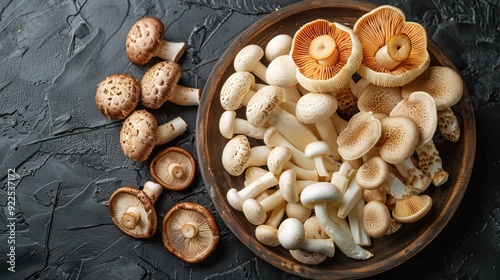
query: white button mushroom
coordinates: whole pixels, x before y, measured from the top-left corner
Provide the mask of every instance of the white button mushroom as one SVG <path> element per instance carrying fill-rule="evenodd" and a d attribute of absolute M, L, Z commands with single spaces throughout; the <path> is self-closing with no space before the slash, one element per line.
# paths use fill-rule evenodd
<path fill-rule="evenodd" d="M 246 119 L 238 118 L 236 111 L 226 111 L 222 113 L 219 122 L 219 130 L 222 136 L 228 139 L 232 138 L 236 135 L 242 134 L 255 139 L 263 139 L 264 134 L 267 128 L 263 127 L 256 127 L 251 125 Z"/>
<path fill-rule="evenodd" d="M 330 149 L 329 144 L 323 141 L 314 141 L 312 142 L 311 142 L 305 147 L 304 154 L 308 157 L 313 159 L 319 176 L 325 177 L 329 176 L 328 170 L 327 169 L 323 160 L 326 157 L 330 154 Z"/>
<path fill-rule="evenodd" d="M 224 83 L 221 89 L 220 96 L 220 102 L 222 107 L 226 110 L 230 111 L 234 111 L 241 107 L 241 105 L 246 106 L 251 97 L 256 93 L 251 89 L 255 84 L 255 77 L 251 73 L 247 72 L 235 72 L 228 77 Z"/>
<path fill-rule="evenodd" d="M 286 55 L 289 54 L 292 45 L 292 41 L 293 39 L 290 35 L 286 34 L 279 34 L 271 39 L 266 45 L 265 50 L 265 56 L 267 60 L 267 61 L 271 62 L 276 58 L 282 55 Z"/>
<path fill-rule="evenodd" d="M 278 238 L 278 227 L 285 213 L 285 208 L 286 202 L 282 202 L 282 203 L 273 209 L 268 219 L 265 224 L 258 225 L 255 230 L 255 236 L 258 241 L 268 246 L 276 247 L 276 246 L 280 245 Z"/>
<path fill-rule="evenodd" d="M 259 78 L 265 83 L 267 83 L 266 78 L 266 70 L 267 70 L 266 66 L 261 63 L 260 60 L 264 55 L 264 50 L 260 46 L 255 44 L 251 44 L 246 46 L 239 51 L 236 56 L 234 60 L 234 67 L 235 71 L 240 72 L 244 71 L 251 72 Z"/>
<path fill-rule="evenodd" d="M 244 135 L 237 135 L 227 142 L 222 153 L 222 162 L 223 166 L 228 173 L 234 176 L 240 176 L 248 166 L 261 166 L 266 165 L 268 156 L 272 149 L 266 146 L 259 146 L 251 147 L 247 137 Z"/>
<path fill-rule="evenodd" d="M 313 180 L 318 180 L 318 173 L 314 170 L 310 170 L 304 169 L 294 164 L 290 161 L 292 157 L 292 153 L 288 147 L 282 146 L 277 146 L 272 150 L 268 156 L 267 162 L 267 166 L 270 171 L 277 175 L 281 174 L 283 170 L 293 170 L 296 175 L 298 179 Z"/>
<path fill-rule="evenodd" d="M 277 57 L 269 63 L 266 73 L 266 80 L 269 85 L 281 87 L 283 89 L 284 97 L 284 101 L 289 102 L 296 103 L 300 99 L 301 95 L 297 88 L 298 82 L 296 78 L 295 73 L 297 67 L 289 55 L 284 55 Z"/>
<path fill-rule="evenodd" d="M 334 257 L 335 249 L 332 239 L 328 238 L 322 239 L 314 239 L 305 237 L 305 232 L 303 224 L 298 220 L 294 218 L 288 218 L 283 220 L 278 229 L 278 238 L 282 246 L 286 249 L 291 250 L 295 250 L 300 248 L 306 251 L 326 254 L 330 257 Z"/>
<path fill-rule="evenodd" d="M 318 181 L 316 180 L 296 180 L 297 176 L 295 171 L 291 169 L 283 171 L 279 177 L 279 187 L 282 197 L 288 202 L 295 203 L 299 201 L 299 196 L 301 191 L 308 185 Z"/>
<path fill-rule="evenodd" d="M 249 222 L 255 225 L 261 225 L 266 221 L 267 217 L 267 212 L 272 210 L 281 204 L 285 201 L 279 189 L 272 194 L 269 197 L 265 198 L 259 202 L 256 200 L 251 198 L 244 200 L 242 206 L 242 210 L 245 216 Z"/>

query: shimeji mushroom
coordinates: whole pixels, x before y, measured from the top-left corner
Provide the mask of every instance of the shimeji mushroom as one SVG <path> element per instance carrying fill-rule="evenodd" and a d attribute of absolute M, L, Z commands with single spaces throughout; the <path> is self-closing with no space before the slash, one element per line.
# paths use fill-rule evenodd
<path fill-rule="evenodd" d="M 233 188 L 229 189 L 226 195 L 228 202 L 235 210 L 239 211 L 243 211 L 243 205 L 246 200 L 255 197 L 262 192 L 274 186 L 278 185 L 279 181 L 271 172 L 267 172 L 267 173 L 260 177 L 256 180 L 251 183 L 240 190 Z"/>
<path fill-rule="evenodd" d="M 259 178 L 264 175 L 269 171 L 261 167 L 250 166 L 252 167 L 247 168 L 245 171 L 244 178 L 245 176 L 244 182 L 244 186 L 247 186 Z"/>
<path fill-rule="evenodd" d="M 327 209 L 329 204 L 332 206 L 338 205 L 341 199 L 341 193 L 339 189 L 332 184 L 327 182 L 318 182 L 308 186 L 301 192 L 301 201 L 304 206 L 313 209 L 323 230 L 335 243 L 346 256 L 355 259 L 359 259 L 363 260 L 371 258 L 374 254 L 364 249 L 357 244 L 334 223 L 329 216 Z"/>
<path fill-rule="evenodd" d="M 391 216 L 389 210 L 386 205 L 378 201 L 374 200 L 369 202 L 363 207 L 362 224 L 365 231 L 370 237 L 377 238 L 384 236 L 389 229 L 391 225 Z"/>
<path fill-rule="evenodd" d="M 220 235 L 217 223 L 211 212 L 202 205 L 190 202 L 183 202 L 177 204 L 169 210 L 163 219 L 162 228 L 162 238 L 165 248 L 176 257 L 185 262 L 191 264 L 200 263 L 209 257 L 217 247 L 220 239 Z"/>
<path fill-rule="evenodd" d="M 432 183 L 437 187 L 448 181 L 449 173 L 443 169 L 442 160 L 436 147 L 432 140 L 427 142 L 423 145 L 416 149 L 418 157 L 418 166 L 428 177 L 432 179 Z"/>
<path fill-rule="evenodd" d="M 168 61 L 178 61 L 179 59 L 184 53 L 186 46 L 185 42 L 171 42 L 163 39 L 164 29 L 164 25 L 158 18 L 150 17 L 146 17 L 141 19 L 140 19 L 131 27 L 126 40 L 126 46 L 127 56 L 133 64 L 139 65 L 143 65 L 149 62 L 154 57 L 159 57 Z"/>
<path fill-rule="evenodd" d="M 286 34 L 279 34 L 272 38 L 266 45 L 264 51 L 267 61 L 271 62 L 276 58 L 282 55 L 288 55 L 290 51 L 292 44 L 293 39 L 290 35 Z"/>
<path fill-rule="evenodd" d="M 237 176 L 241 175 L 247 167 L 254 166 L 262 166 L 266 165 L 268 156 L 272 149 L 264 145 L 251 147 L 249 140 L 245 135 L 237 135 L 227 142 L 222 153 L 222 163 L 224 168 L 230 175 Z"/>
<path fill-rule="evenodd" d="M 395 207 L 392 213 L 393 218 L 398 222 L 403 223 L 410 223 L 415 222 L 419 220 L 425 216 L 430 210 L 432 206 L 432 199 L 430 196 L 421 194 L 423 195 L 414 195 L 404 199 L 396 199 Z"/>
<path fill-rule="evenodd" d="M 246 118 L 253 126 L 260 127 L 264 126 L 267 122 L 271 126 L 273 126 L 289 141 L 298 149 L 303 151 L 309 143 L 317 140 L 316 136 L 302 123 L 293 115 L 282 109 L 279 105 L 283 99 L 283 93 L 281 87 L 271 86 L 267 86 L 258 90 L 250 100 L 247 105 L 246 110 Z"/>
<path fill-rule="evenodd" d="M 242 205 L 242 210 L 245 216 L 250 223 L 254 225 L 260 225 L 266 222 L 267 216 L 267 212 L 271 211 L 277 207 L 285 201 L 281 194 L 281 190 L 279 188 L 277 191 L 260 201 L 260 202 L 252 198 L 245 199 Z"/>
<path fill-rule="evenodd" d="M 332 23 L 323 19 L 318 19 L 305 24 L 294 34 L 292 47 L 290 54 L 295 63 L 298 67 L 296 71 L 296 75 L 299 82 L 304 88 L 312 92 L 332 92 L 341 88 L 349 81 L 360 65 L 363 56 L 361 43 L 354 32 L 349 28 L 338 23 Z"/>
<path fill-rule="evenodd" d="M 165 189 L 177 191 L 185 190 L 187 188 L 191 185 L 194 179 L 196 171 L 196 162 L 193 156 L 190 152 L 183 148 L 175 146 L 171 146 L 163 150 L 155 156 L 150 165 L 150 172 L 155 181 L 162 185 Z"/>
<path fill-rule="evenodd" d="M 295 73 L 297 67 L 292 59 L 289 55 L 284 55 L 277 57 L 271 61 L 267 67 L 266 76 L 266 80 L 269 85 L 281 87 L 283 89 L 284 101 L 289 102 L 296 103 L 299 99 L 301 97 L 301 93 L 298 91 L 297 86 L 298 82 L 296 78 Z"/>
<path fill-rule="evenodd" d="M 251 89 L 255 84 L 255 76 L 248 72 L 235 72 L 227 78 L 222 86 L 220 94 L 220 101 L 221 105 L 225 110 L 232 111 L 239 109 L 241 105 L 246 106 L 251 97 L 256 93 Z"/>
<path fill-rule="evenodd" d="M 131 187 L 122 187 L 116 190 L 111 196 L 109 200 L 109 210 L 112 220 L 116 227 L 129 236 L 136 238 L 149 238 L 153 236 L 156 231 L 157 225 L 157 218 L 154 204 L 157 199 L 163 190 L 162 186 L 149 180 L 145 184 L 142 190 Z"/>
<path fill-rule="evenodd" d="M 258 241 L 268 246 L 275 247 L 280 245 L 278 238 L 278 227 L 285 213 L 285 208 L 286 202 L 283 202 L 273 209 L 269 217 L 265 223 L 257 226 L 255 230 L 255 236 Z"/>
<path fill-rule="evenodd" d="M 397 87 L 383 87 L 377 86 L 373 84 L 369 84 L 363 92 L 359 98 L 357 104 L 360 111 L 364 111 L 366 112 L 371 111 L 375 113 L 382 113 L 388 116 L 392 110 L 403 98 L 401 94 L 401 89 Z"/>
<path fill-rule="evenodd" d="M 417 123 L 412 118 L 405 116 L 390 116 L 382 119 L 380 121 L 382 129 L 381 136 L 376 146 L 378 149 L 379 154 L 382 159 L 388 163 L 393 164 L 397 164 L 408 158 L 413 154 L 419 143 L 420 135 L 419 129 Z"/>
<path fill-rule="evenodd" d="M 285 249 L 292 250 L 296 250 L 300 248 L 306 251 L 311 252 L 321 253 L 325 254 L 330 257 L 334 257 L 335 249 L 333 240 L 329 238 L 320 239 L 310 238 L 306 238 L 303 223 L 297 219 L 293 218 L 287 218 L 280 223 L 278 230 L 278 238 L 280 243 Z"/>
<path fill-rule="evenodd" d="M 187 124 L 181 117 L 177 117 L 166 123 L 159 126 L 154 116 L 149 112 L 145 110 L 137 110 L 130 115 L 124 122 L 120 132 L 120 141 L 121 147 L 125 155 L 135 161 L 141 162 L 147 159 L 155 146 L 163 145 L 177 137 L 187 130 Z"/>
<path fill-rule="evenodd" d="M 230 139 L 237 135 L 241 134 L 255 139 L 263 139 L 265 132 L 267 128 L 263 127 L 256 127 L 250 124 L 246 119 L 238 118 L 236 111 L 224 111 L 221 116 L 219 120 L 219 130 L 222 136 L 226 138 L 226 139 Z"/>
<path fill-rule="evenodd" d="M 292 153 L 288 147 L 282 146 L 278 146 L 273 148 L 268 156 L 267 161 L 267 166 L 270 171 L 277 176 L 287 171 L 293 171 L 296 176 L 301 179 L 308 180 L 318 180 L 318 173 L 314 170 L 308 170 L 300 167 L 289 161 L 292 157 Z"/>
<path fill-rule="evenodd" d="M 438 116 L 438 125 L 444 138 L 452 143 L 456 143 L 459 139 L 461 133 L 457 118 L 451 107 L 457 103 L 461 98 L 463 94 L 463 83 L 460 76 L 456 71 L 449 67 L 443 66 L 431 66 L 411 82 L 402 87 L 402 96 L 405 97 L 416 91 L 423 91 L 429 93 L 434 99 Z"/>
<path fill-rule="evenodd" d="M 236 55 L 234 62 L 234 68 L 236 72 L 241 72 L 243 71 L 252 73 L 260 79 L 265 83 L 267 83 L 266 78 L 266 73 L 267 67 L 260 61 L 264 54 L 264 50 L 260 46 L 255 44 L 251 44 L 246 46 L 239 51 Z"/>
<path fill-rule="evenodd" d="M 327 142 L 321 141 L 312 141 L 305 147 L 304 154 L 308 157 L 313 159 L 319 176 L 328 177 L 329 173 L 324 161 L 325 157 L 326 159 L 330 153 L 330 148 Z"/>
<path fill-rule="evenodd" d="M 338 146 L 337 141 L 338 135 L 332 122 L 331 117 L 336 111 L 338 107 L 338 103 L 336 98 L 334 95 L 326 93 L 317 93 L 311 92 L 302 96 L 298 101 L 296 105 L 295 115 L 299 121 L 305 124 L 314 124 L 321 140 L 329 144 L 330 154 L 336 161 L 341 161 L 342 159 L 338 151 Z"/>
<path fill-rule="evenodd" d="M 427 50 L 427 36 L 425 28 L 420 24 L 413 22 L 407 22 L 404 13 L 399 9 L 395 7 L 387 5 L 383 5 L 374 9 L 360 17 L 356 22 L 353 28 L 361 43 L 363 57 L 362 62 L 357 71 L 361 77 L 373 84 L 384 87 L 399 87 L 409 82 L 426 70 L 430 63 L 430 57 Z"/>
<path fill-rule="evenodd" d="M 171 61 L 162 61 L 155 64 L 145 72 L 141 80 L 141 102 L 145 107 L 153 109 L 159 109 L 167 100 L 178 105 L 186 106 L 199 105 L 200 90 L 197 88 L 190 88 L 178 84 L 179 79 L 181 78 L 182 72 L 181 66 L 175 62 Z"/>
<path fill-rule="evenodd" d="M 381 124 L 379 120 L 374 117 L 372 112 L 360 112 L 356 114 L 349 120 L 347 128 L 339 134 L 337 141 L 339 146 L 339 152 L 343 159 L 350 160 L 359 159 L 371 149 L 375 146 L 381 135 Z"/>
<path fill-rule="evenodd" d="M 97 85 L 95 100 L 97 106 L 100 112 L 108 118 L 115 120 L 123 120 L 133 112 L 139 102 L 141 90 L 140 85 L 137 79 L 127 74 L 120 73 L 114 74 L 108 76 Z"/>

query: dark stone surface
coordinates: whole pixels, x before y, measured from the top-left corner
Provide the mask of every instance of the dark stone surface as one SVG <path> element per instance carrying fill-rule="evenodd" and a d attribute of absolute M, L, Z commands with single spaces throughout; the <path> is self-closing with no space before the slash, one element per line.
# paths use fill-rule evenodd
<path fill-rule="evenodd" d="M 0 2 L 0 166 L 0 206 L 0 279 L 298 279 L 271 266 L 253 254 L 218 220 L 222 236 L 219 247 L 213 256 L 199 265 L 187 265 L 169 254 L 163 247 L 159 231 L 152 239 L 139 241 L 124 235 L 116 229 L 109 218 L 107 206 L 108 198 L 115 189 L 123 185 L 141 186 L 151 178 L 147 163 L 135 163 L 127 159 L 119 149 L 118 136 L 121 124 L 107 120 L 94 105 L 95 86 L 107 75 L 119 72 L 129 73 L 139 79 L 151 64 L 138 67 L 128 61 L 124 48 L 124 41 L 129 27 L 138 19 L 147 15 L 156 16 L 166 23 L 165 34 L 170 41 L 187 41 L 188 48 L 180 63 L 184 71 L 180 84 L 203 88 L 212 68 L 232 41 L 246 28 L 263 16 L 297 1 L 236 0 L 144 1 L 22 0 Z M 423 23 L 430 37 L 452 58 L 464 80 L 473 100 L 477 125 L 477 152 L 470 185 L 457 212 L 436 239 L 412 259 L 389 271 L 372 278 L 379 279 L 402 277 L 409 279 L 497 279 L 500 275 L 500 149 L 497 142 L 500 137 L 500 74 L 500 9 L 498 0 L 442 0 L 430 1 L 408 0 L 376 0 L 377 4 L 390 4 L 401 8 L 409 20 Z M 195 127 L 196 107 L 182 107 L 168 104 L 154 112 L 161 124 L 179 115 L 189 123 L 189 131 L 170 144 L 185 147 L 195 155 Z M 183 193 L 164 192 L 156 204 L 160 218 L 178 201 L 192 201 L 205 205 L 218 217 L 204 187 L 201 176 L 197 174 L 196 183 Z M 9 225 L 15 220 L 15 274 L 7 270 L 11 236 Z M 9 213 L 10 190 L 8 186 L 15 187 L 15 213 Z"/>

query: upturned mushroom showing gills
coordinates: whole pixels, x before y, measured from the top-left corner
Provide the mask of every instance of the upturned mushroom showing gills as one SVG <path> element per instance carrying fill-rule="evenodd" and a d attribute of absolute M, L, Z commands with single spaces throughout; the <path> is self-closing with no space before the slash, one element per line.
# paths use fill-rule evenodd
<path fill-rule="evenodd" d="M 119 73 L 107 76 L 104 80 L 99 83 L 96 90 L 95 101 L 98 108 L 107 118 L 115 120 L 122 120 L 132 113 L 139 101 L 141 90 L 140 85 L 137 79 L 127 74 Z"/>
<path fill-rule="evenodd" d="M 183 202 L 177 204 L 167 212 L 163 220 L 162 227 L 162 237 L 165 248 L 176 257 L 185 262 L 191 264 L 200 263 L 209 257 L 217 247 L 220 239 L 220 235 L 217 223 L 211 212 L 203 206 L 192 202 Z"/>
<path fill-rule="evenodd" d="M 363 57 L 362 62 L 357 71 L 361 77 L 376 85 L 386 87 L 396 87 L 401 86 L 409 82 L 426 70 L 430 63 L 430 57 L 427 50 L 427 34 L 425 28 L 420 24 L 413 22 L 407 22 L 404 13 L 399 9 L 395 7 L 387 5 L 383 5 L 360 17 L 356 22 L 353 29 L 361 42 Z"/>
<path fill-rule="evenodd" d="M 154 57 L 159 57 L 165 60 L 172 61 L 178 61 L 179 59 L 184 53 L 186 46 L 185 42 L 172 42 L 164 40 L 163 36 L 164 32 L 164 25 L 158 18 L 150 17 L 144 17 L 146 18 L 139 19 L 131 28 L 127 36 L 126 45 L 127 56 L 133 64 L 139 65 L 143 65 L 149 62 Z"/>
<path fill-rule="evenodd" d="M 305 24 L 295 33 L 290 54 L 292 58 L 297 66 L 296 74 L 299 84 L 309 91 L 318 92 L 332 92 L 341 88 L 349 81 L 360 65 L 363 56 L 361 44 L 355 33 L 349 28 L 338 23 L 332 23 L 326 20 L 318 19 Z"/>
<path fill-rule="evenodd" d="M 157 218 L 154 204 L 161 193 L 163 189 L 160 185 L 151 181 L 147 181 L 142 190 L 128 186 L 117 189 L 110 198 L 108 206 L 111 218 L 116 227 L 129 236 L 136 238 L 149 238 L 153 236 L 157 227 Z"/>
<path fill-rule="evenodd" d="M 150 172 L 153 178 L 166 189 L 177 191 L 184 190 L 190 186 L 194 179 L 196 171 L 196 162 L 193 156 L 190 152 L 183 148 L 175 146 L 171 146 L 158 153 L 150 164 Z"/>
<path fill-rule="evenodd" d="M 154 116 L 149 112 L 145 110 L 137 110 L 130 115 L 124 122 L 120 134 L 120 143 L 122 150 L 126 156 L 135 161 L 140 162 L 145 161 L 149 156 L 155 146 L 164 144 L 172 140 L 183 133 L 187 130 L 187 124 L 181 117 L 177 117 L 159 127 L 158 124 Z"/>

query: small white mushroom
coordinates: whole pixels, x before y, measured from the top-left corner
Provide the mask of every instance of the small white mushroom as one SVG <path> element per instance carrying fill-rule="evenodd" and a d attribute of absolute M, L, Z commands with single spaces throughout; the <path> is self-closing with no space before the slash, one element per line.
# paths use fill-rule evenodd
<path fill-rule="evenodd" d="M 306 207 L 299 201 L 294 203 L 292 202 L 288 202 L 285 209 L 287 218 L 288 217 L 297 219 L 303 223 L 310 217 L 312 213 L 312 209 Z"/>
<path fill-rule="evenodd" d="M 276 58 L 282 55 L 290 54 L 289 53 L 292 45 L 292 41 L 293 39 L 290 35 L 286 34 L 279 34 L 271 39 L 266 45 L 265 50 L 265 56 L 268 61 L 271 62 Z"/>
<path fill-rule="evenodd" d="M 234 176 L 238 176 L 242 174 L 247 167 L 254 166 L 261 166 L 266 165 L 268 156 L 272 149 L 266 146 L 259 146 L 251 147 L 247 137 L 244 135 L 237 135 L 227 142 L 222 153 L 222 162 L 223 166 L 228 173 Z"/>
<path fill-rule="evenodd" d="M 312 142 L 311 142 L 305 147 L 304 154 L 308 157 L 313 159 L 319 176 L 327 177 L 329 174 L 326 166 L 323 159 L 329 155 L 330 153 L 330 149 L 329 144 L 323 141 L 314 141 Z"/>
<path fill-rule="evenodd" d="M 255 230 L 255 236 L 258 241 L 268 246 L 276 247 L 276 246 L 280 245 L 278 238 L 278 227 L 285 213 L 285 208 L 286 202 L 282 202 L 282 203 L 273 209 L 268 219 L 265 224 L 258 225 Z"/>
<path fill-rule="evenodd" d="M 221 116 L 219 122 L 219 129 L 221 134 L 227 139 L 231 139 L 235 135 L 241 134 L 256 139 L 263 139 L 264 134 L 267 128 L 261 127 L 255 127 L 250 124 L 247 120 L 237 117 L 236 111 L 225 111 Z"/>
<path fill-rule="evenodd" d="M 277 176 L 286 170 L 293 171 L 297 178 L 307 180 L 318 180 L 318 173 L 314 170 L 310 170 L 304 169 L 294 164 L 290 161 L 292 157 L 292 153 L 288 147 L 282 146 L 277 146 L 272 150 L 268 156 L 267 163 L 268 169 L 272 172 Z"/>
<path fill-rule="evenodd" d="M 281 55 L 270 62 L 267 68 L 266 75 L 266 80 L 269 85 L 281 87 L 283 90 L 284 97 L 284 101 L 295 103 L 300 99 L 301 95 L 297 88 L 298 81 L 297 81 L 295 73 L 297 67 L 289 55 Z"/>
<path fill-rule="evenodd" d="M 241 105 L 246 106 L 249 99 L 256 93 L 250 89 L 254 86 L 255 82 L 255 77 L 251 73 L 247 72 L 235 72 L 228 77 L 224 83 L 221 89 L 220 96 L 220 102 L 222 107 L 226 110 L 230 111 L 234 111 L 238 109 Z"/>
<path fill-rule="evenodd" d="M 295 203 L 299 201 L 299 196 L 302 190 L 308 185 L 312 183 L 317 182 L 317 180 L 297 180 L 296 173 L 294 170 L 290 169 L 284 171 L 279 177 L 279 187 L 282 195 L 284 199 L 288 202 Z"/>
<path fill-rule="evenodd" d="M 267 216 L 267 212 L 272 210 L 285 201 L 279 189 L 272 194 L 268 197 L 259 202 L 256 200 L 251 198 L 244 200 L 242 207 L 242 211 L 249 222 L 255 225 L 260 225 L 266 222 Z"/>
<path fill-rule="evenodd" d="M 280 225 L 278 229 L 278 238 L 282 246 L 286 249 L 291 250 L 295 250 L 300 248 L 306 251 L 326 254 L 330 257 L 334 257 L 335 249 L 332 239 L 328 238 L 322 239 L 313 239 L 305 237 L 305 232 L 303 224 L 298 220 L 294 218 L 286 218 Z"/>
<path fill-rule="evenodd" d="M 229 189 L 226 195 L 228 202 L 234 209 L 239 211 L 243 211 L 243 205 L 244 201 L 248 199 L 253 198 L 262 192 L 268 189 L 273 186 L 276 186 L 279 182 L 277 178 L 270 172 L 269 172 L 264 175 L 253 182 L 247 186 L 238 191 L 237 189 L 233 188 Z"/>
<path fill-rule="evenodd" d="M 238 72 L 246 71 L 255 74 L 259 78 L 265 83 L 267 83 L 266 78 L 266 70 L 267 70 L 266 66 L 261 63 L 260 60 L 264 55 L 264 50 L 260 46 L 255 44 L 251 44 L 246 46 L 239 51 L 236 56 L 234 60 L 234 69 Z"/>

